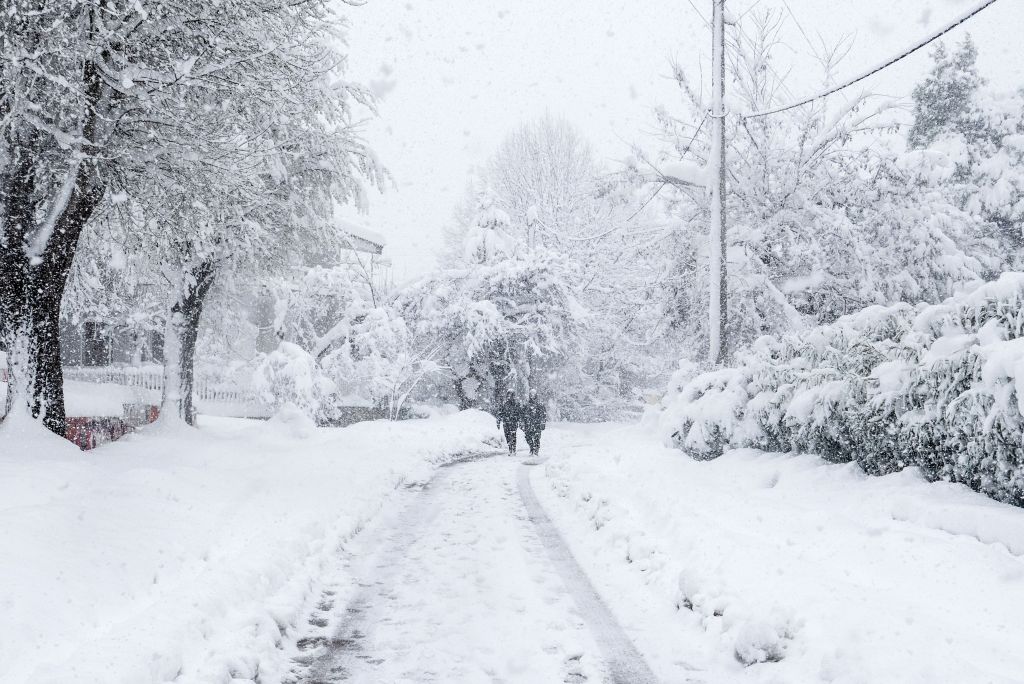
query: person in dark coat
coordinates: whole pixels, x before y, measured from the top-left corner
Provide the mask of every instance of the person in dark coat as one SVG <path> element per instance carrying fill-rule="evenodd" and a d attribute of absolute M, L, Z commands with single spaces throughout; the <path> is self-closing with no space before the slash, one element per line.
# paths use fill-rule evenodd
<path fill-rule="evenodd" d="M 522 423 L 527 442 L 530 448 L 530 455 L 535 456 L 539 455 L 541 433 L 546 428 L 547 410 L 543 402 L 539 400 L 536 389 L 531 389 L 527 403 L 522 408 Z"/>
<path fill-rule="evenodd" d="M 498 408 L 498 413 L 497 418 L 499 427 L 503 428 L 506 441 L 510 455 L 514 455 L 516 451 L 517 432 L 521 419 L 522 408 L 516 397 L 513 389 L 508 389 Z"/>

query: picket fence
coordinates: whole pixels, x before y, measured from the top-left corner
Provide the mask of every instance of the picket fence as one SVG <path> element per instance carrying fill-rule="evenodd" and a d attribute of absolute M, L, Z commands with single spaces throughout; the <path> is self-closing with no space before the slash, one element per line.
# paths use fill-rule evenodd
<path fill-rule="evenodd" d="M 96 383 L 106 383 L 161 392 L 163 388 L 163 372 L 160 366 L 140 367 L 72 367 L 64 369 L 64 378 L 68 380 Z M 202 402 L 229 404 L 261 404 L 256 392 L 229 382 L 197 376 L 195 380 L 193 391 L 195 398 Z"/>

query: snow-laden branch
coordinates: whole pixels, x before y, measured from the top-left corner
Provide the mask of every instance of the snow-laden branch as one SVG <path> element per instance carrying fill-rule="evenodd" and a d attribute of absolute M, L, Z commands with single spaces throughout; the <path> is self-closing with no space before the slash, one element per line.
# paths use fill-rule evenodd
<path fill-rule="evenodd" d="M 56 195 L 43 223 L 34 233 L 27 247 L 27 255 L 31 264 L 36 265 L 43 255 L 58 222 L 68 206 L 77 184 L 79 172 L 83 160 L 81 155 L 75 155 L 62 184 Z"/>
<path fill-rule="evenodd" d="M 703 187 L 708 186 L 708 170 L 706 165 L 693 163 L 685 160 L 668 162 L 661 167 L 662 179 L 670 184 Z"/>

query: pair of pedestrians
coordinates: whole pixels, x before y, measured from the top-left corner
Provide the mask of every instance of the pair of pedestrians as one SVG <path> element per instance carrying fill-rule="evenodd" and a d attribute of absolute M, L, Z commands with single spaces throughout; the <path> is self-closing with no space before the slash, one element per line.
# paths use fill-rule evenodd
<path fill-rule="evenodd" d="M 529 446 L 531 456 L 539 455 L 541 433 L 546 427 L 547 412 L 545 406 L 539 399 L 536 390 L 531 389 L 527 403 L 521 403 L 517 400 L 514 390 L 509 389 L 498 408 L 497 418 L 499 427 L 503 428 L 510 455 L 514 455 L 516 451 L 517 433 L 518 428 L 522 428 Z"/>

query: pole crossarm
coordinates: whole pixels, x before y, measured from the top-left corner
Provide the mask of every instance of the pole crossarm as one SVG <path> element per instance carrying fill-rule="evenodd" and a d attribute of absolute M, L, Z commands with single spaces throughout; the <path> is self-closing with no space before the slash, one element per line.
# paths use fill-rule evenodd
<path fill-rule="evenodd" d="M 975 3 L 972 7 L 927 36 L 885 61 L 871 68 L 840 84 L 799 101 L 770 109 L 747 113 L 741 117 L 745 119 L 761 117 L 779 113 L 807 104 L 835 93 L 859 82 L 877 73 L 911 55 L 965 22 L 996 2 L 998 0 L 982 0 Z"/>

